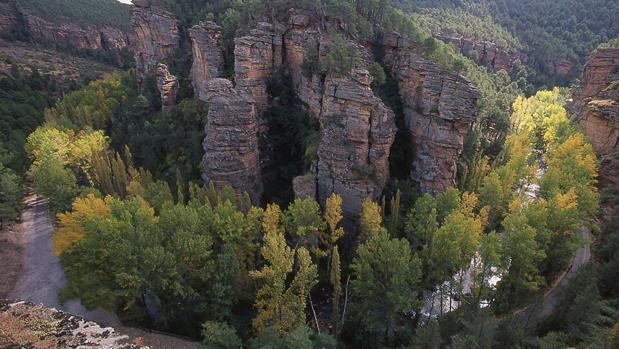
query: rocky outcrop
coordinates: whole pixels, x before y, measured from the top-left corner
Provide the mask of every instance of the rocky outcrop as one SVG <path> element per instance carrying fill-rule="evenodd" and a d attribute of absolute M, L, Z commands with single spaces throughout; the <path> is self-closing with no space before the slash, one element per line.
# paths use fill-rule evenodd
<path fill-rule="evenodd" d="M 389 154 L 396 134 L 395 116 L 392 110 L 385 106 L 379 98 L 374 95 L 370 87 L 371 77 L 366 69 L 356 69 L 350 78 L 327 77 L 324 83 L 324 91 L 322 101 L 322 110 L 319 117 L 321 125 L 321 139 L 318 152 L 319 156 L 317 168 L 317 192 L 319 202 L 324 203 L 333 192 L 340 194 L 343 199 L 343 211 L 348 216 L 358 215 L 361 211 L 361 203 L 367 197 L 378 200 L 389 177 Z"/>
<path fill-rule="evenodd" d="M 149 0 L 139 0 L 134 2 L 132 10 L 132 25 L 135 36 L 135 45 L 134 45 L 137 73 L 138 85 L 141 90 L 144 86 L 145 77 L 150 74 L 154 75 L 157 74 L 158 64 L 164 62 L 180 45 L 180 38 L 179 25 L 177 19 L 168 11 L 158 6 L 152 5 Z M 165 86 L 164 86 L 159 83 L 158 88 L 163 96 Z"/>
<path fill-rule="evenodd" d="M 120 53 L 124 48 L 129 48 L 132 42 L 131 34 L 124 32 L 120 29 L 107 26 L 82 25 L 68 21 L 59 23 L 36 16 L 30 13 L 15 0 L 0 0 L 0 36 L 10 37 L 15 32 L 27 33 L 33 41 L 59 49 L 82 50 L 100 50 L 109 53 L 115 64 L 120 66 L 127 62 L 123 62 L 124 56 Z"/>
<path fill-rule="evenodd" d="M 291 11 L 288 25 L 261 23 L 247 35 L 235 40 L 235 87 L 230 81 L 210 78 L 203 66 L 212 54 L 219 57 L 219 52 L 203 52 L 218 47 L 214 42 L 215 35 L 208 34 L 208 29 L 195 27 L 191 34 L 194 57 L 202 57 L 194 63 L 194 86 L 198 86 L 197 95 L 208 102 L 210 107 L 207 121 L 203 169 L 205 182 L 213 182 L 219 187 L 229 184 L 238 192 L 247 191 L 255 202 L 262 191 L 260 181 L 266 150 L 258 148 L 258 138 L 267 133 L 268 121 L 263 116 L 271 105 L 268 87 L 269 78 L 280 68 L 286 69 L 300 102 L 320 120 L 322 137 L 319 146 L 319 157 L 314 173 L 297 178 L 294 182 L 294 189 L 300 197 L 316 197 L 323 203 L 333 191 L 343 195 L 343 211 L 350 216 L 359 215 L 362 201 L 368 196 L 378 199 L 388 178 L 388 156 L 396 131 L 394 113 L 375 96 L 370 88 L 371 78 L 367 70 L 362 68 L 363 64 L 348 77 L 305 76 L 300 68 L 310 44 L 315 44 L 324 49 L 332 43 L 329 35 L 321 34 L 308 14 Z"/>
<path fill-rule="evenodd" d="M 222 77 L 224 69 L 224 61 L 223 52 L 221 48 L 221 27 L 214 23 L 215 22 L 202 22 L 188 30 L 192 45 L 192 66 L 191 73 L 193 88 L 199 98 L 207 98 L 200 93 L 207 90 L 206 84 L 210 79 Z"/>
<path fill-rule="evenodd" d="M 451 35 L 439 33 L 435 33 L 432 35 L 444 42 L 452 45 L 456 52 L 459 52 L 465 56 L 476 60 L 477 65 L 483 65 L 490 68 L 498 70 L 503 69 L 509 72 L 511 71 L 515 62 L 519 61 L 526 65 L 528 60 L 526 55 L 518 50 L 510 49 L 494 44 L 496 43 L 485 41 L 475 41 L 469 38 L 464 37 L 455 33 Z"/>
<path fill-rule="evenodd" d="M 263 114 L 269 107 L 268 82 L 269 78 L 273 73 L 275 69 L 281 66 L 283 57 L 282 52 L 283 36 L 284 28 L 278 25 L 267 23 L 260 23 L 247 36 L 241 37 L 235 39 L 235 82 L 239 88 L 247 89 L 254 96 L 259 114 Z M 266 121 L 261 121 L 261 127 L 263 127 Z"/>
<path fill-rule="evenodd" d="M 255 205 L 259 203 L 262 192 L 262 185 L 259 158 L 257 113 L 255 100 L 249 92 L 234 87 L 231 81 L 224 79 L 217 78 L 209 80 L 203 84 L 204 90 L 199 93 L 209 105 L 209 109 L 205 131 L 206 136 L 203 144 L 205 153 L 202 165 L 204 181 L 206 185 L 212 182 L 218 190 L 229 184 L 238 193 L 247 192 Z"/>
<path fill-rule="evenodd" d="M 619 89 L 617 85 L 619 80 L 619 48 L 599 49 L 591 55 L 585 67 L 581 84 L 574 92 L 574 108 L 578 114 L 580 125 L 587 136 L 594 149 L 601 158 L 601 165 L 599 179 L 601 186 L 619 186 Z"/>
<path fill-rule="evenodd" d="M 384 61 L 393 78 L 398 81 L 401 97 L 404 105 L 405 123 L 412 136 L 415 148 L 415 154 L 411 179 L 416 182 L 422 192 L 437 193 L 455 185 L 457 163 L 463 148 L 464 139 L 477 115 L 477 101 L 480 97 L 478 90 L 462 76 L 446 70 L 423 58 L 415 53 L 415 44 L 403 36 L 393 33 L 384 37 Z"/>
<path fill-rule="evenodd" d="M 113 328 L 101 326 L 97 324 L 58 310 L 26 302 L 10 302 L 0 300 L 0 348 L 117 348 L 121 349 L 138 348 L 147 348 L 139 344 L 142 340 L 138 338 L 132 340 L 128 336 L 117 333 Z"/>
<path fill-rule="evenodd" d="M 157 85 L 160 92 L 160 96 L 162 108 L 163 112 L 168 108 L 175 105 L 179 87 L 178 78 L 170 73 L 167 65 L 162 63 L 158 63 L 156 71 L 156 75 Z"/>

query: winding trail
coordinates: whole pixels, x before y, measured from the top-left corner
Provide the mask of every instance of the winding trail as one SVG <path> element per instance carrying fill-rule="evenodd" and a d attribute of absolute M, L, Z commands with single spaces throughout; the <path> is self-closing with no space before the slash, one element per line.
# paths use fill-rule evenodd
<path fill-rule="evenodd" d="M 9 299 L 28 301 L 64 311 L 71 314 L 80 316 L 87 320 L 93 321 L 105 326 L 113 327 L 119 333 L 142 339 L 144 343 L 152 348 L 174 349 L 195 348 L 200 347 L 197 342 L 178 337 L 130 327 L 123 326 L 116 315 L 100 308 L 92 310 L 86 309 L 78 299 L 68 300 L 62 305 L 58 298 L 58 292 L 68 285 L 60 260 L 53 252 L 51 237 L 54 230 L 54 221 L 50 213 L 47 202 L 35 192 L 31 192 L 25 199 L 26 208 L 22 211 L 22 218 L 20 226 L 21 240 L 23 247 L 23 270 L 13 290 L 9 295 Z"/>

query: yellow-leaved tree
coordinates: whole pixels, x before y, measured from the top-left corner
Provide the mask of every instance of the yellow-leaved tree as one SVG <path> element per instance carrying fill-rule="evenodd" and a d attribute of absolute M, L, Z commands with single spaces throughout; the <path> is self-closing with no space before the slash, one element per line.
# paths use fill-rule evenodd
<path fill-rule="evenodd" d="M 84 224 L 90 219 L 96 218 L 107 215 L 111 213 L 111 209 L 108 203 L 108 199 L 104 200 L 89 193 L 85 198 L 78 198 L 74 200 L 71 211 L 64 213 L 57 214 L 59 228 L 52 237 L 52 241 L 55 254 L 59 256 L 65 251 L 69 249 L 85 237 L 85 231 Z"/>
<path fill-rule="evenodd" d="M 271 327 L 281 334 L 295 329 L 305 323 L 306 317 L 305 311 L 307 298 L 311 289 L 317 282 L 317 267 L 312 262 L 308 250 L 300 246 L 296 251 L 296 269 L 295 265 L 295 252 L 287 245 L 282 226 L 282 211 L 276 204 L 269 204 L 264 213 L 262 224 L 264 232 L 263 245 L 261 249 L 261 254 L 265 261 L 265 265 L 259 270 L 251 271 L 250 276 L 259 282 L 261 286 L 257 293 L 255 303 L 257 314 L 252 323 L 255 330 L 259 333 L 267 327 Z M 287 282 L 291 273 L 293 274 L 291 281 Z"/>

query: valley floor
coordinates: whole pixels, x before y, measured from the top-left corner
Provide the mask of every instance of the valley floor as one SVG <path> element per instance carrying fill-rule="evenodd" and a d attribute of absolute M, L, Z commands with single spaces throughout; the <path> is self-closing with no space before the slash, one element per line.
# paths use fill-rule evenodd
<path fill-rule="evenodd" d="M 28 301 L 64 311 L 104 325 L 114 327 L 116 331 L 134 338 L 141 337 L 145 344 L 153 348 L 197 348 L 198 344 L 192 341 L 133 328 L 122 326 L 115 315 L 103 309 L 87 310 L 77 298 L 61 304 L 58 298 L 58 292 L 66 286 L 67 281 L 60 261 L 53 251 L 51 239 L 54 228 L 53 220 L 46 201 L 36 193 L 32 192 L 25 199 L 26 207 L 22 213 L 21 223 L 3 234 L 0 243 L 0 254 L 3 264 L 0 274 L 0 298 L 6 297 L 16 300 Z"/>

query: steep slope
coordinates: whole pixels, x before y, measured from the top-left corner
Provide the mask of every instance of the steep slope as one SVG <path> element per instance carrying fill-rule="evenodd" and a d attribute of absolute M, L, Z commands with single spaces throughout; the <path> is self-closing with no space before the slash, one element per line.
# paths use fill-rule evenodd
<path fill-rule="evenodd" d="M 75 4 L 67 3 L 57 0 L 43 2 L 31 0 L 23 2 L 15 0 L 0 0 L 0 37 L 16 40 L 33 41 L 57 49 L 79 53 L 91 56 L 119 66 L 131 65 L 130 57 L 127 53 L 132 40 L 128 30 L 128 6 L 122 5 L 121 9 L 116 9 L 114 2 L 102 3 L 95 7 L 101 9 L 108 9 L 110 13 L 100 11 L 97 16 L 91 15 L 93 11 L 78 12 Z M 115 10 L 119 11 L 121 15 L 115 16 L 109 15 Z M 86 5 L 85 9 L 93 10 Z M 126 15 L 121 14 L 126 10 Z"/>
<path fill-rule="evenodd" d="M 219 188 L 228 184 L 239 192 L 248 191 L 254 202 L 260 198 L 262 169 L 270 157 L 257 140 L 266 138 L 269 127 L 267 112 L 274 102 L 268 91 L 269 78 L 277 71 L 283 69 L 289 75 L 299 103 L 318 119 L 321 127 L 317 161 L 311 172 L 303 177 L 305 195 L 312 193 L 322 203 L 335 191 L 344 197 L 344 212 L 350 216 L 359 215 L 362 201 L 367 197 L 379 199 L 389 178 L 389 156 L 396 132 L 394 112 L 381 101 L 371 89 L 372 78 L 367 69 L 372 56 L 368 49 L 352 41 L 347 41 L 360 51 L 361 60 L 350 72 L 343 75 L 322 74 L 319 70 L 309 74 L 301 69 L 311 45 L 316 45 L 320 64 L 334 44 L 334 36 L 321 26 L 341 31 L 335 22 L 320 23 L 315 13 L 290 10 L 284 21 L 260 23 L 246 35 L 235 39 L 235 83 L 221 78 L 223 58 L 220 27 L 211 22 L 202 23 L 190 29 L 193 56 L 192 78 L 196 95 L 210 105 L 204 145 L 206 154 L 202 165 L 206 183 L 212 182 Z M 385 60 L 399 81 L 407 104 L 407 117 L 418 151 L 411 176 L 423 192 L 437 192 L 455 184 L 456 162 L 462 150 L 464 137 L 476 116 L 478 93 L 465 79 L 415 55 L 413 47 L 395 47 L 387 45 L 389 52 L 404 51 Z M 164 39 L 170 33 L 161 28 Z M 137 36 L 153 42 L 153 37 Z"/>
<path fill-rule="evenodd" d="M 619 186 L 619 70 L 619 48 L 598 48 L 590 57 L 585 67 L 581 85 L 575 90 L 573 95 L 581 126 L 588 137 L 594 149 L 601 156 L 600 181 L 601 186 Z"/>

